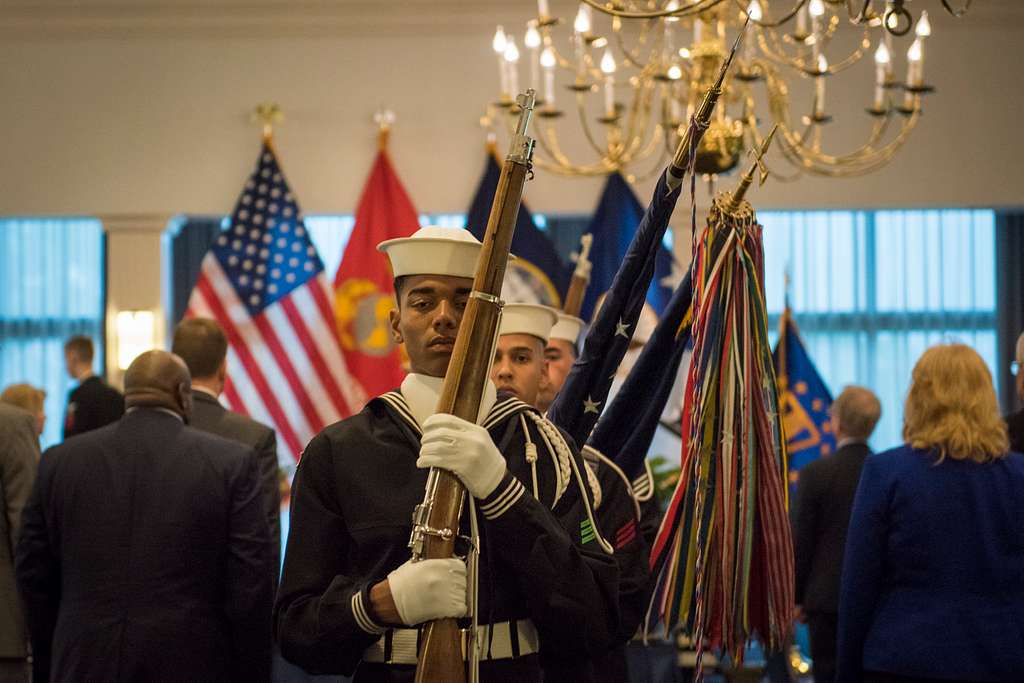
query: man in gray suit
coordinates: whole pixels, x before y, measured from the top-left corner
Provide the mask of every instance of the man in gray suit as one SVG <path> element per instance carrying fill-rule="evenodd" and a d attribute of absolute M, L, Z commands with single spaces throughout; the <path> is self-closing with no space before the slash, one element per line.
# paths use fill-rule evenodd
<path fill-rule="evenodd" d="M 20 527 L 21 515 L 32 488 L 39 460 L 39 447 L 34 416 L 23 410 L 0 403 L 0 512 L 0 575 L 0 683 L 28 682 L 29 678 L 27 643 L 28 639 L 14 575 L 14 551 Z"/>
<path fill-rule="evenodd" d="M 171 351 L 184 360 L 192 376 L 193 411 L 190 426 L 252 447 L 256 453 L 259 466 L 264 508 L 267 512 L 274 563 L 274 586 L 278 583 L 280 563 L 280 494 L 275 433 L 273 429 L 243 415 L 229 411 L 220 404 L 219 397 L 224 388 L 227 369 L 227 339 L 217 322 L 205 318 L 194 318 L 181 322 L 175 330 Z"/>

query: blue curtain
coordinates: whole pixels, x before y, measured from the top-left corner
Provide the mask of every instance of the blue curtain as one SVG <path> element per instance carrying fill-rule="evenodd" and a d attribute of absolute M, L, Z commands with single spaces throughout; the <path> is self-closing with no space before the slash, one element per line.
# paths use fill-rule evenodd
<path fill-rule="evenodd" d="M 764 225 L 766 291 L 771 329 L 778 329 L 778 317 L 784 306 L 784 272 L 791 272 L 790 303 L 809 354 L 834 396 L 847 384 L 866 385 L 878 394 L 884 410 L 871 444 L 878 450 L 901 444 L 903 404 L 913 366 L 925 348 L 940 342 L 959 341 L 972 346 L 985 359 L 998 383 L 995 212 L 988 210 L 895 211 L 759 212 L 759 218 Z"/>
<path fill-rule="evenodd" d="M 1021 407 L 1021 398 L 1017 395 L 1015 382 L 1010 370 L 1011 363 L 1015 361 L 1016 341 L 1020 334 L 1024 333 L 1024 213 L 1005 211 L 997 214 L 997 232 L 996 243 L 998 280 L 997 284 L 998 316 L 998 336 L 999 358 L 997 370 L 1002 390 L 1000 396 L 1004 413 L 1014 412 Z"/>
<path fill-rule="evenodd" d="M 44 448 L 59 441 L 67 394 L 72 384 L 64 367 L 63 344 L 71 335 L 82 334 L 93 338 L 97 352 L 93 367 L 98 374 L 104 373 L 104 240 L 102 226 L 98 220 L 86 218 L 33 219 L 0 219 L 0 389 L 14 383 L 26 382 L 45 390 L 47 422 L 41 441 Z"/>
<path fill-rule="evenodd" d="M 168 245 L 169 279 L 167 290 L 169 294 L 168 308 L 170 319 L 169 333 L 183 317 L 188 305 L 188 301 L 199 275 L 202 261 L 214 238 L 222 229 L 225 217 L 217 216 L 188 216 L 176 218 L 171 224 L 164 243 Z"/>

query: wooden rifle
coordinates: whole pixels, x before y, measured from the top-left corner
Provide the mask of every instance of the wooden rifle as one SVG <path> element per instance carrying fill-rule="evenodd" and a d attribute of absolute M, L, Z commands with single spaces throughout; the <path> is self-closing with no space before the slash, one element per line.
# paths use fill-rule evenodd
<path fill-rule="evenodd" d="M 500 296 L 525 182 L 532 173 L 533 138 L 526 136 L 535 101 L 535 92 L 531 89 L 516 99 L 521 112 L 509 153 L 503 164 L 474 276 L 473 288 L 463 314 L 437 408 L 437 413 L 447 413 L 475 423 L 493 358 L 502 304 Z M 410 545 L 414 560 L 448 558 L 454 557 L 466 491 L 455 474 L 440 468 L 432 468 L 428 476 L 424 500 L 415 510 Z M 476 628 L 470 629 L 465 643 L 456 619 L 447 618 L 425 623 L 422 628 L 415 681 L 419 683 L 462 683 L 467 680 L 467 662 L 473 668 L 476 649 Z"/>

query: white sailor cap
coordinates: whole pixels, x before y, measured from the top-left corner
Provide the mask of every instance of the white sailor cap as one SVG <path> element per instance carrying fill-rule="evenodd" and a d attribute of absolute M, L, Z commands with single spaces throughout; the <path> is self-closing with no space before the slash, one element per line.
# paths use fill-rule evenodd
<path fill-rule="evenodd" d="M 553 309 L 543 305 L 533 304 L 511 303 L 503 307 L 499 331 L 499 335 L 514 334 L 527 334 L 541 339 L 546 345 L 551 331 L 557 320 L 557 312 Z"/>
<path fill-rule="evenodd" d="M 558 339 L 577 344 L 585 321 L 577 317 L 568 315 L 564 313 L 558 313 L 558 320 L 552 329 L 550 335 L 550 339 Z"/>
<path fill-rule="evenodd" d="M 474 278 L 478 259 L 482 245 L 468 230 L 432 226 L 419 229 L 410 237 L 387 240 L 377 245 L 377 250 L 386 254 L 390 261 L 394 278 L 412 275 L 438 275 L 467 278 Z"/>

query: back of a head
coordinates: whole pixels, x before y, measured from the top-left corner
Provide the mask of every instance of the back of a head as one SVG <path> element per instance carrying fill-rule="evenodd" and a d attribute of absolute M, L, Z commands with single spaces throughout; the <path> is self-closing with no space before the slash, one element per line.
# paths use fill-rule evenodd
<path fill-rule="evenodd" d="M 978 353 L 963 344 L 936 345 L 925 352 L 915 365 L 905 407 L 903 437 L 913 448 L 934 450 L 942 461 L 947 456 L 954 459 L 984 462 L 1004 457 L 1009 449 L 1006 425 L 1001 418 L 990 372 Z"/>
<path fill-rule="evenodd" d="M 42 412 L 43 410 L 46 392 L 29 384 L 20 383 L 8 386 L 0 395 L 0 402 L 15 406 L 34 414 Z"/>
<path fill-rule="evenodd" d="M 84 364 L 91 364 L 94 357 L 94 346 L 92 341 L 89 337 L 81 335 L 77 335 L 72 337 L 65 343 L 64 348 L 65 353 L 73 355 L 77 360 Z"/>
<path fill-rule="evenodd" d="M 1017 371 L 1020 372 L 1024 371 L 1024 332 L 1022 332 L 1018 338 L 1016 345 L 1015 355 L 1015 359 L 1019 367 L 1023 369 Z"/>
<path fill-rule="evenodd" d="M 185 362 L 193 378 L 207 378 L 215 376 L 226 358 L 228 345 L 226 337 L 218 323 L 209 318 L 192 318 L 182 322 L 175 328 L 171 351 Z"/>
<path fill-rule="evenodd" d="M 842 434 L 848 438 L 866 442 L 871 435 L 881 415 L 881 406 L 877 397 L 871 390 L 860 386 L 851 385 L 846 387 L 833 402 L 831 410 L 837 421 Z"/>
<path fill-rule="evenodd" d="M 128 368 L 124 376 L 125 394 L 125 404 L 127 408 L 142 407 L 152 407 L 169 409 L 187 418 L 191 411 L 191 378 L 187 366 L 177 355 L 161 350 L 151 350 L 139 355 Z"/>

